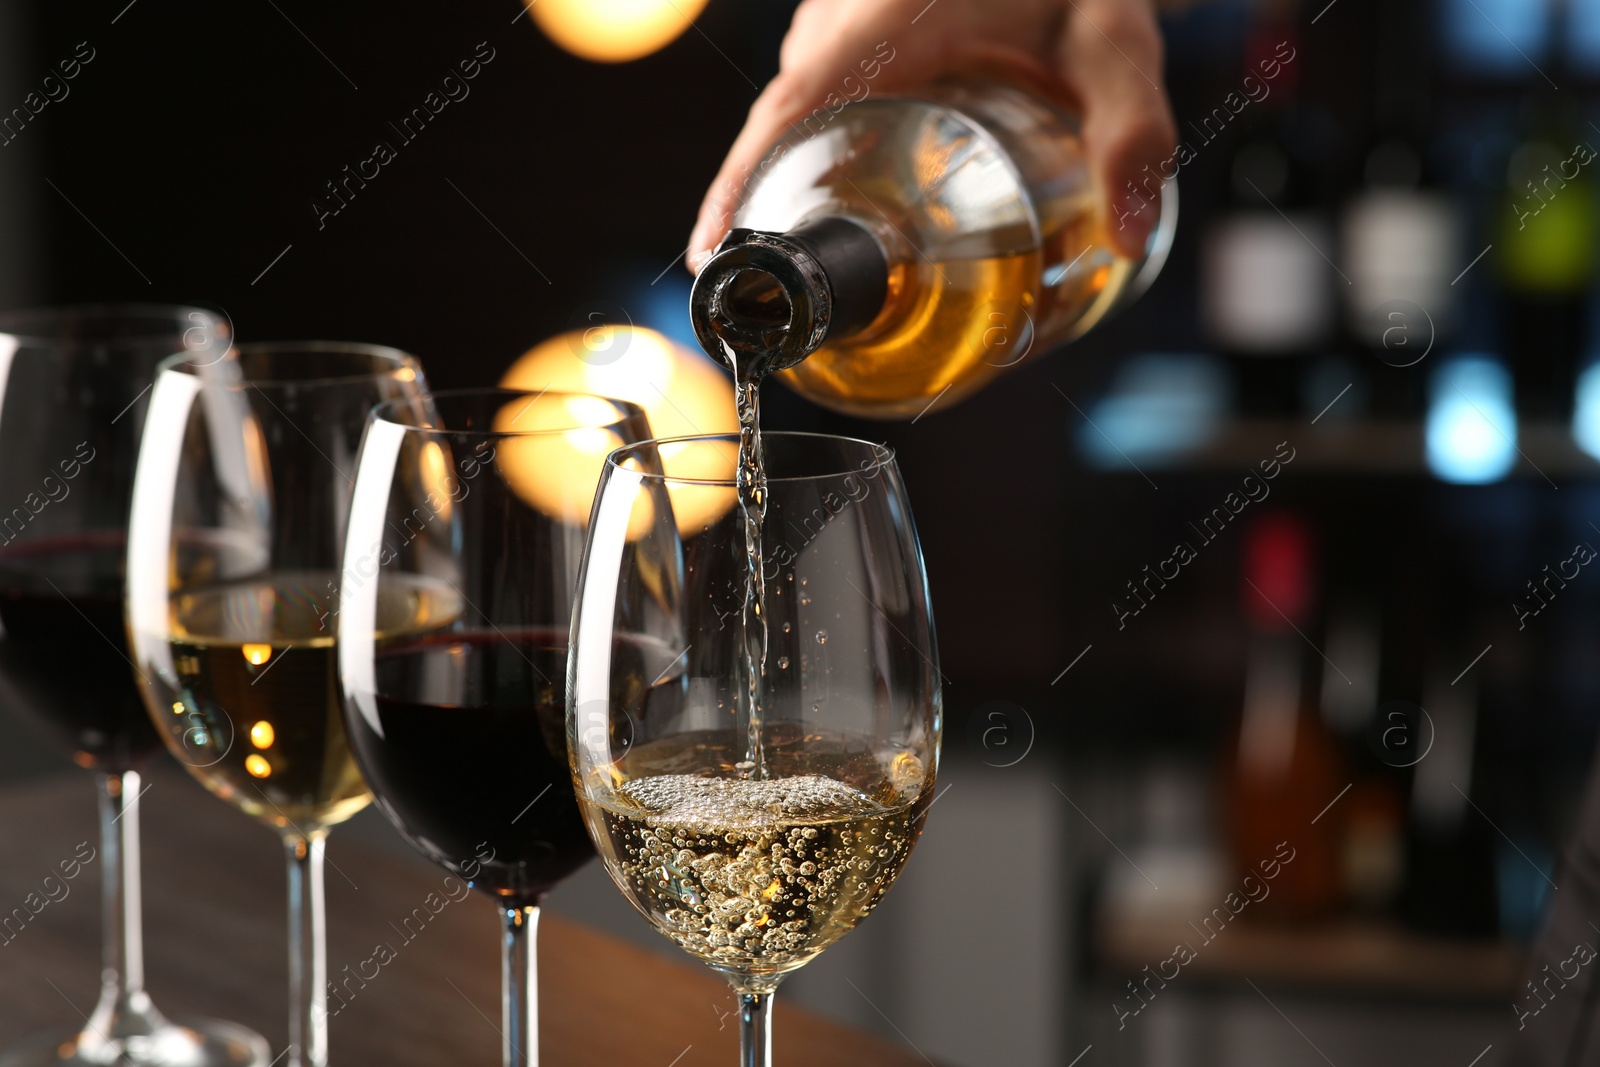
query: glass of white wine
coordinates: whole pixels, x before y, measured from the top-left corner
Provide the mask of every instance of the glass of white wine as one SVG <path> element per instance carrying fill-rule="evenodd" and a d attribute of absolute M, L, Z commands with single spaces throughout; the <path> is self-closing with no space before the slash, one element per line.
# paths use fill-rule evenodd
<path fill-rule="evenodd" d="M 155 378 L 136 472 L 127 546 L 126 619 L 145 704 L 166 746 L 209 791 L 274 828 L 282 838 L 288 856 L 291 1002 L 287 1064 L 323 1067 L 328 1062 L 323 856 L 329 830 L 367 805 L 372 798 L 351 754 L 342 723 L 334 643 L 340 557 L 352 502 L 355 461 L 368 413 L 378 402 L 424 396 L 420 364 L 408 354 L 369 345 L 316 343 L 244 346 L 204 361 L 182 354 L 164 362 Z M 382 626 L 392 633 L 422 632 L 447 620 L 450 607 L 424 589 L 394 585 L 376 608 Z"/>
<path fill-rule="evenodd" d="M 607 871 L 629 901 L 665 936 L 727 977 L 741 1001 L 741 1064 L 760 1067 L 770 1064 L 772 995 L 782 979 L 844 935 L 876 907 L 905 864 L 934 794 L 942 719 L 940 675 L 921 553 L 899 472 L 887 447 L 825 435 L 770 433 L 760 438 L 764 472 L 755 482 L 738 475 L 739 435 L 713 435 L 647 442 L 618 449 L 607 461 L 591 516 L 569 651 L 567 738 L 581 809 Z"/>

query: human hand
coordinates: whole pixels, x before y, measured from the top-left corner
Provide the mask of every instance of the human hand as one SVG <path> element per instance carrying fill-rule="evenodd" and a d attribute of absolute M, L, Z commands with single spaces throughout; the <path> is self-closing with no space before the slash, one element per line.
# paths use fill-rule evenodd
<path fill-rule="evenodd" d="M 1107 218 L 1124 220 L 1111 234 L 1123 255 L 1140 256 L 1159 213 L 1128 192 L 1128 183 L 1169 156 L 1177 136 L 1162 81 L 1162 47 L 1153 0 L 875 0 L 804 0 L 796 11 L 780 54 L 780 71 L 759 96 L 703 202 L 688 248 L 688 266 L 697 273 L 728 228 L 745 183 L 769 147 L 783 136 L 795 121 L 812 111 L 886 41 L 893 49 L 893 62 L 882 64 L 872 87 L 880 91 L 914 86 L 976 62 L 1004 60 L 1055 80 L 1079 102 L 1088 161 L 1107 198 Z"/>

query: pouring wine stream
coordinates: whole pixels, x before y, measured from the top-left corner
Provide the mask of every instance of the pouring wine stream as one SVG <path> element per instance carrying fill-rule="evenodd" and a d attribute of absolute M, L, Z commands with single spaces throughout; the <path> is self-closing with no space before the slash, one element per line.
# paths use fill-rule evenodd
<path fill-rule="evenodd" d="M 735 398 L 740 434 L 736 476 L 737 496 L 743 522 L 746 557 L 746 588 L 741 617 L 743 655 L 740 662 L 744 685 L 747 738 L 744 759 L 736 765 L 745 778 L 765 779 L 766 769 L 762 750 L 760 693 L 767 663 L 768 635 L 763 576 L 764 562 L 762 532 L 767 502 L 767 485 L 759 422 L 759 389 L 766 372 L 761 358 L 753 350 L 741 353 L 725 338 L 719 337 L 723 358 L 735 376 Z"/>

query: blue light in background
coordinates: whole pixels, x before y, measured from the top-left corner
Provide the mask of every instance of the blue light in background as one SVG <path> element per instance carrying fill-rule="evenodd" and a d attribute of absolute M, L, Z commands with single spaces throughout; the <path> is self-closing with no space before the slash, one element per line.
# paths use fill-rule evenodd
<path fill-rule="evenodd" d="M 1541 841 L 1518 832 L 1516 837 L 1498 841 L 1496 849 L 1496 894 L 1502 933 L 1526 944 L 1533 941 L 1545 912 L 1545 907 L 1555 866 L 1551 850 Z"/>
<path fill-rule="evenodd" d="M 1573 436 L 1578 447 L 1591 456 L 1600 459 L 1600 361 L 1590 365 L 1580 372 L 1577 382 L 1572 428 Z"/>
<path fill-rule="evenodd" d="M 1214 0 L 1210 3 L 1190 5 L 1171 5 L 1161 13 L 1160 19 L 1169 56 L 1178 61 L 1214 61 L 1218 55 L 1236 51 L 1260 16 L 1255 0 Z"/>
<path fill-rule="evenodd" d="M 1207 443 L 1217 431 L 1229 401 L 1228 379 L 1211 359 L 1194 355 L 1148 354 L 1131 357 L 1119 369 L 1107 393 L 1090 408 L 1087 419 L 1076 431 L 1077 448 L 1086 465 L 1100 469 L 1126 469 L 1129 462 L 1158 464 Z"/>
<path fill-rule="evenodd" d="M 1517 421 L 1512 401 L 1513 393 L 1511 377 L 1504 367 L 1489 355 L 1475 354 L 1453 359 L 1438 366 L 1429 383 L 1429 399 L 1425 425 L 1427 465 L 1441 481 L 1459 484 L 1484 484 L 1500 480 L 1511 470 L 1516 458 Z"/>
<path fill-rule="evenodd" d="M 688 310 L 690 289 L 693 279 L 679 264 L 675 264 L 653 283 L 642 280 L 622 287 L 621 303 L 634 318 L 634 324 L 651 328 L 663 334 L 671 340 L 694 351 L 700 351 L 700 346 L 694 334 Z"/>
<path fill-rule="evenodd" d="M 1581 72 L 1593 74 L 1600 69 L 1600 0 L 1569 0 L 1565 33 L 1568 54 L 1574 68 Z"/>
<path fill-rule="evenodd" d="M 1466 71 L 1483 75 L 1540 78 L 1533 66 L 1543 60 L 1551 34 L 1551 5 L 1548 0 L 1442 0 L 1439 7 L 1439 18 L 1446 47 L 1454 63 Z"/>

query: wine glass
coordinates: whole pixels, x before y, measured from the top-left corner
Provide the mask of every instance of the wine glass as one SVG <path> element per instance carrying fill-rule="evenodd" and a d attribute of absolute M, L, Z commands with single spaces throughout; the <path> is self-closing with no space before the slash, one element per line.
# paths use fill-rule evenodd
<path fill-rule="evenodd" d="M 140 702 L 122 625 L 123 557 L 136 456 L 152 377 L 161 359 L 182 351 L 198 363 L 213 359 L 227 348 L 231 331 L 225 319 L 203 309 L 152 305 L 108 305 L 20 311 L 0 315 L 0 602 L 0 701 L 40 725 L 80 766 L 95 772 L 99 786 L 100 852 L 103 897 L 103 964 L 101 997 L 81 1032 L 44 1034 L 0 1056 L 3 1067 L 55 1064 L 191 1064 L 195 1067 L 259 1067 L 269 1060 L 265 1039 L 241 1026 L 221 1021 L 168 1022 L 144 989 L 140 895 L 138 798 L 143 787 L 141 769 L 161 745 Z M 63 841 L 62 872 L 79 869 L 84 858 Z"/>
<path fill-rule="evenodd" d="M 614 448 L 650 437 L 644 412 L 633 404 L 581 394 L 479 389 L 434 394 L 422 401 L 396 401 L 374 410 L 363 445 L 343 567 L 337 641 L 347 737 L 380 808 L 415 848 L 496 901 L 503 923 L 503 1065 L 535 1067 L 538 1061 L 536 935 L 543 894 L 594 856 L 573 795 L 563 734 L 568 630 L 589 510 L 605 456 Z M 383 626 L 384 603 L 415 596 L 451 605 L 448 623 L 426 634 L 395 634 Z"/>
<path fill-rule="evenodd" d="M 339 711 L 333 629 L 339 557 L 352 504 L 356 454 L 368 411 L 381 401 L 419 395 L 425 387 L 417 360 L 392 348 L 312 342 L 242 346 L 208 363 L 177 356 L 163 363 L 154 384 L 137 468 L 127 546 L 127 628 L 146 706 L 168 748 L 208 790 L 279 831 L 289 860 L 290 1012 L 288 1064 L 321 1067 L 327 1062 L 327 1003 L 323 881 L 324 847 L 329 830 L 367 805 L 372 798 L 348 748 Z M 384 624 L 395 633 L 428 628 L 438 604 L 421 596 L 385 603 Z"/>
<path fill-rule="evenodd" d="M 573 621 L 568 688 L 568 740 L 580 806 L 603 863 L 627 899 L 665 936 L 728 977 L 740 1001 L 742 1064 L 770 1064 L 771 998 L 781 979 L 849 931 L 877 905 L 906 862 L 933 796 L 942 720 L 940 678 L 922 560 L 900 476 L 888 448 L 824 434 L 764 434 L 765 487 L 748 517 L 738 499 L 738 435 L 688 437 L 623 447 L 609 457 L 595 501 Z M 748 518 L 763 552 L 753 560 L 745 545 Z"/>

